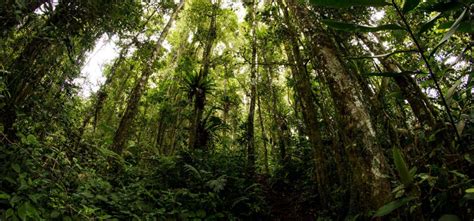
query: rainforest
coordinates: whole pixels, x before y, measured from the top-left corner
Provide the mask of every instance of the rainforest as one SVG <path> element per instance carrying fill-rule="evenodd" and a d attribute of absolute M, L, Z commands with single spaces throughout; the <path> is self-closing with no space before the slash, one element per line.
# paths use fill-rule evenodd
<path fill-rule="evenodd" d="M 474 220 L 474 125 L 473 88 L 474 2 L 470 0 L 26 0 L 1 0 L 0 5 L 0 220 L 293 220 L 401 220 L 465 221 Z"/>

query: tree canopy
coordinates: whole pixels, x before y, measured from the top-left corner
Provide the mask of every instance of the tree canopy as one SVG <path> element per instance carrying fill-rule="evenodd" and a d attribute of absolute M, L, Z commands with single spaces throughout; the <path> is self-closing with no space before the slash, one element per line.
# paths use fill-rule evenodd
<path fill-rule="evenodd" d="M 0 163 L 0 220 L 470 220 L 474 219 L 474 162 L 473 53 L 473 2 L 469 0 L 269 0 L 257 1 L 201 0 L 149 1 L 127 0 L 5 0 L 0 5 Z M 105 78 L 98 87 L 85 95 L 84 70 L 103 41 L 116 46 L 115 54 L 96 76 Z"/>

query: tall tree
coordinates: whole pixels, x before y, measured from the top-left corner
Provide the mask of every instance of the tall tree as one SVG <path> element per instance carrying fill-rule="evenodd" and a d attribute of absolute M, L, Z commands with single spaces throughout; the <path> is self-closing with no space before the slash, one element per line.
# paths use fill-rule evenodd
<path fill-rule="evenodd" d="M 111 31 L 126 27 L 133 22 L 137 8 L 134 2 L 117 3 L 111 4 L 105 1 L 86 2 L 70 1 L 61 1 L 40 26 L 36 27 L 32 36 L 27 36 L 28 41 L 18 54 L 14 53 L 10 55 L 13 59 L 7 64 L 2 64 L 8 67 L 9 73 L 5 78 L 8 92 L 1 100 L 6 104 L 2 111 L 1 121 L 5 127 L 7 136 L 14 141 L 16 137 L 16 130 L 13 126 L 17 119 L 18 110 L 29 114 L 27 102 L 32 101 L 31 96 L 37 96 L 42 100 L 50 91 L 53 87 L 42 84 L 43 81 L 57 74 L 58 78 L 50 80 L 60 85 L 64 84 L 66 79 L 73 78 L 79 72 L 71 72 L 64 66 L 57 65 L 58 60 L 64 60 L 71 66 L 76 67 L 80 65 L 86 51 L 91 48 L 95 40 L 106 31 Z M 130 11 L 130 15 L 127 19 L 114 13 L 125 7 Z M 58 82 L 57 79 L 64 79 Z"/>
<path fill-rule="evenodd" d="M 7 0 L 0 5 L 0 37 L 6 36 L 11 32 L 14 27 L 19 25 L 25 18 L 27 18 L 37 10 L 41 6 L 46 3 L 48 4 L 52 4 L 52 0 L 31 0 L 21 1 Z"/>
<path fill-rule="evenodd" d="M 216 24 L 218 9 L 220 5 L 220 0 L 215 3 L 211 4 L 211 8 L 209 26 L 207 33 L 207 36 L 203 51 L 201 65 L 198 75 L 196 79 L 196 83 L 193 96 L 194 97 L 193 112 L 191 119 L 191 122 L 189 138 L 189 147 L 196 149 L 205 149 L 207 145 L 207 138 L 203 123 L 203 117 L 204 109 L 206 101 L 206 94 L 208 91 L 207 85 L 205 83 L 208 79 L 209 72 L 211 64 L 212 49 L 217 35 L 217 29 Z"/>
<path fill-rule="evenodd" d="M 354 214 L 358 211 L 367 211 L 377 209 L 390 200 L 390 185 L 385 176 L 388 170 L 387 163 L 382 150 L 377 142 L 377 136 L 363 97 L 362 91 L 359 85 L 354 79 L 338 54 L 335 42 L 322 27 L 319 23 L 310 22 L 308 17 L 304 17 L 304 13 L 307 9 L 303 6 L 299 6 L 292 0 L 287 0 L 289 7 L 298 20 L 304 22 L 302 27 L 313 31 L 313 36 L 306 36 L 312 42 L 311 46 L 321 62 L 321 68 L 327 70 L 323 72 L 332 96 L 338 115 L 338 122 L 342 131 L 344 148 L 351 167 L 352 174 L 349 181 L 350 188 L 350 205 L 349 213 Z"/>
<path fill-rule="evenodd" d="M 251 46 L 250 81 L 250 103 L 248 115 L 247 120 L 247 146 L 248 168 L 249 172 L 251 175 L 255 173 L 255 145 L 254 126 L 255 110 L 257 95 L 257 82 L 256 73 L 258 69 L 257 66 L 257 44 L 256 29 L 257 23 L 256 18 L 257 4 L 254 0 L 247 6 L 250 17 L 249 15 L 250 32 Z"/>
<path fill-rule="evenodd" d="M 327 205 L 325 201 L 327 200 L 328 186 L 328 180 L 326 168 L 327 158 L 324 154 L 320 131 L 320 126 L 317 117 L 317 108 L 313 100 L 313 95 L 311 82 L 300 51 L 298 40 L 298 34 L 291 19 L 287 6 L 283 2 L 282 0 L 279 0 L 278 3 L 283 13 L 284 22 L 287 28 L 288 38 L 287 55 L 294 73 L 295 87 L 296 92 L 301 100 L 301 104 L 303 116 L 306 127 L 305 131 L 309 138 L 309 140 L 312 146 L 315 159 L 315 172 L 318 189 L 318 193 L 320 194 L 320 199 L 322 206 Z"/>
<path fill-rule="evenodd" d="M 127 43 L 122 47 L 118 56 L 114 61 L 110 69 L 109 74 L 106 79 L 106 80 L 100 87 L 96 94 L 96 99 L 91 107 L 92 108 L 89 112 L 84 118 L 81 126 L 79 130 L 79 139 L 81 139 L 84 132 L 85 128 L 89 123 L 92 118 L 94 131 L 96 129 L 99 116 L 101 114 L 104 104 L 108 97 L 107 91 L 115 81 L 117 77 L 117 70 L 124 61 L 128 52 L 129 52 L 132 47 L 139 47 L 140 43 L 138 40 L 138 35 L 142 33 L 151 19 L 156 13 L 156 9 L 147 17 L 141 26 L 142 27 L 138 29 L 137 33 L 132 36 L 128 43 Z"/>
<path fill-rule="evenodd" d="M 145 91 L 149 78 L 153 72 L 155 61 L 160 57 L 163 42 L 167 36 L 170 29 L 174 21 L 177 17 L 179 13 L 184 6 L 186 0 L 181 0 L 176 7 L 162 31 L 158 39 L 155 44 L 155 48 L 153 49 L 152 54 L 146 62 L 140 77 L 137 81 L 133 89 L 127 104 L 127 107 L 121 119 L 119 126 L 116 131 L 113 139 L 112 148 L 115 152 L 120 153 L 122 152 L 133 121 L 137 113 L 139 102 L 144 91 Z"/>
<path fill-rule="evenodd" d="M 399 88 L 401 92 L 404 97 L 408 102 L 414 114 L 418 120 L 421 124 L 430 126 L 432 129 L 436 128 L 436 118 L 437 114 L 429 101 L 426 96 L 421 90 L 414 79 L 408 75 L 400 74 L 393 77 L 393 79 Z M 393 73 L 402 73 L 402 71 L 396 63 L 389 58 L 379 58 L 380 61 L 386 72 Z M 377 47 L 364 36 L 362 35 L 358 35 L 362 40 L 368 47 L 371 51 L 377 54 L 385 54 Z"/>

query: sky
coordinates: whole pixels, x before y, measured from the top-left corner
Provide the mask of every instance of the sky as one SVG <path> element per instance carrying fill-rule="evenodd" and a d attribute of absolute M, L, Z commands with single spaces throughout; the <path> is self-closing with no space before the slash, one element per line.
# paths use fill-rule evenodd
<path fill-rule="evenodd" d="M 110 38 L 106 35 L 103 35 L 96 43 L 94 49 L 86 54 L 86 60 L 84 65 L 81 70 L 81 76 L 73 81 L 82 88 L 81 89 L 79 94 L 83 97 L 88 97 L 94 92 L 96 92 L 105 81 L 103 74 L 104 66 L 109 63 L 118 56 L 120 50 L 115 43 L 114 38 Z"/>

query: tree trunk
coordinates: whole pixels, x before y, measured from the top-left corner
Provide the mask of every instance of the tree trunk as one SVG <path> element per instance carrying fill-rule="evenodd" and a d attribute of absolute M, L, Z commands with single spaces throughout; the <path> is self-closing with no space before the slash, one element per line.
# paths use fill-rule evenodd
<path fill-rule="evenodd" d="M 264 152 L 264 165 L 265 173 L 268 174 L 269 174 L 268 156 L 267 139 L 267 138 L 264 125 L 261 109 L 261 100 L 259 95 L 257 95 L 258 107 L 258 112 L 261 130 L 261 135 L 263 144 Z"/>
<path fill-rule="evenodd" d="M 164 134 L 165 132 L 163 126 L 164 128 L 164 117 L 162 111 L 160 111 L 159 116 L 158 124 L 157 133 L 155 141 L 155 146 L 159 149 L 161 153 L 163 153 L 162 148 Z"/>
<path fill-rule="evenodd" d="M 42 30 L 38 30 L 37 36 L 33 36 L 31 41 L 26 45 L 18 57 L 13 60 L 9 66 L 11 73 L 6 76 L 5 80 L 8 91 L 8 95 L 1 99 L 5 104 L 4 110 L 1 111 L 1 120 L 4 127 L 7 138 L 12 141 L 17 140 L 14 124 L 17 119 L 17 111 L 22 110 L 25 112 L 31 112 L 31 110 L 24 110 L 25 103 L 29 97 L 38 92 L 41 80 L 50 73 L 52 68 L 56 66 L 56 59 L 45 58 L 47 52 L 50 57 L 59 56 L 67 50 L 63 47 L 55 47 L 55 41 L 51 39 L 49 35 Z M 68 6 L 64 4 L 59 4 L 53 14 L 45 23 L 42 27 L 60 27 L 65 29 L 61 29 L 55 39 L 73 38 L 79 34 L 79 30 L 83 29 L 85 23 L 81 23 L 73 26 L 70 30 L 66 30 L 70 21 L 67 18 L 77 14 L 79 9 Z M 33 3 L 36 3 L 31 0 L 31 7 L 35 7 Z M 96 18 L 87 18 L 93 20 Z M 85 51 L 86 47 L 81 50 Z"/>
<path fill-rule="evenodd" d="M 282 0 L 277 0 L 283 12 L 284 23 L 286 24 L 287 28 L 289 43 L 291 47 L 291 51 L 286 54 L 293 54 L 295 62 L 294 64 L 290 62 L 290 65 L 295 65 L 295 69 L 296 73 L 294 73 L 295 81 L 295 90 L 301 100 L 302 109 L 304 122 L 306 126 L 306 132 L 312 145 L 315 162 L 315 170 L 316 180 L 318 188 L 318 192 L 320 196 L 321 206 L 327 206 L 327 198 L 329 191 L 326 164 L 327 157 L 324 155 L 320 132 L 320 126 L 317 120 L 317 108 L 313 101 L 312 88 L 308 73 L 307 73 L 298 45 L 298 34 L 291 21 L 287 7 L 283 4 Z"/>
<path fill-rule="evenodd" d="M 193 149 L 205 149 L 207 145 L 207 140 L 205 135 L 204 126 L 202 120 L 206 99 L 206 90 L 199 85 L 196 89 L 196 93 L 194 95 L 194 108 L 192 116 L 191 123 L 189 139 L 189 147 Z M 212 49 L 214 42 L 216 38 L 216 22 L 217 10 L 219 3 L 212 5 L 212 14 L 208 32 L 208 36 L 207 41 L 205 47 L 203 51 L 202 61 L 202 65 L 198 77 L 198 82 L 201 83 L 205 81 L 209 73 L 210 65 L 210 61 Z"/>
<path fill-rule="evenodd" d="M 369 211 L 377 209 L 389 200 L 390 192 L 390 185 L 384 177 L 387 170 L 383 153 L 376 141 L 376 135 L 367 110 L 365 109 L 360 94 L 360 90 L 355 82 L 351 82 L 350 78 L 343 66 L 341 60 L 337 57 L 337 53 L 330 40 L 321 35 L 319 39 L 320 46 L 319 50 L 329 72 L 326 76 L 342 126 L 344 128 L 344 142 L 349 161 L 352 166 L 352 172 L 353 176 L 351 180 L 352 185 L 350 189 L 351 195 L 351 212 Z"/>
<path fill-rule="evenodd" d="M 270 65 L 266 65 L 267 73 L 267 79 L 266 84 L 269 88 L 270 92 L 271 106 L 268 102 L 267 104 L 273 117 L 273 122 L 275 126 L 278 139 L 274 139 L 278 144 L 279 151 L 280 155 L 280 162 L 284 162 L 286 158 L 286 147 L 288 146 L 289 138 L 288 126 L 287 126 L 285 118 L 282 113 L 277 108 L 282 105 L 278 101 L 277 92 L 275 87 L 273 84 L 273 70 Z M 266 64 L 270 63 L 267 58 L 267 56 L 263 53 L 263 59 Z"/>
<path fill-rule="evenodd" d="M 116 77 L 116 71 L 117 67 L 121 64 L 127 53 L 129 48 L 127 47 L 122 49 L 118 58 L 114 62 L 111 68 L 110 73 L 105 82 L 100 87 L 97 93 L 95 103 L 91 112 L 87 113 L 83 120 L 81 127 L 79 129 L 79 137 L 78 142 L 82 137 L 86 127 L 89 123 L 92 118 L 93 120 L 93 127 L 95 132 L 99 115 L 108 96 L 107 91 L 113 81 Z"/>
<path fill-rule="evenodd" d="M 390 184 L 385 178 L 388 169 L 383 152 L 377 142 L 377 137 L 368 111 L 365 107 L 362 93 L 362 89 L 347 70 L 338 54 L 335 44 L 329 36 L 328 33 L 319 26 L 315 27 L 315 22 L 310 20 L 305 14 L 306 9 L 298 7 L 294 0 L 288 0 L 290 7 L 296 15 L 298 20 L 303 21 L 303 29 L 311 30 L 313 34 L 307 36 L 311 43 L 312 50 L 318 56 L 317 58 L 325 69 L 324 73 L 325 83 L 328 84 L 339 119 L 340 126 L 343 130 L 342 137 L 351 171 L 350 188 L 350 205 L 349 213 L 354 214 L 364 211 L 366 212 L 377 209 L 390 200 Z"/>
<path fill-rule="evenodd" d="M 408 102 L 414 114 L 420 123 L 424 125 L 427 125 L 432 128 L 435 128 L 436 124 L 436 116 L 437 114 L 431 104 L 421 90 L 414 79 L 408 75 L 400 75 L 398 76 L 392 77 L 399 88 L 402 95 Z M 389 59 L 380 58 L 379 60 L 387 72 L 400 73 L 401 71 L 396 64 Z M 365 36 L 359 35 L 359 37 L 370 50 L 375 53 L 378 54 L 382 53 L 382 51 L 377 49 Z"/>
<path fill-rule="evenodd" d="M 132 123 L 137 113 L 138 108 L 141 97 L 146 88 L 146 85 L 150 76 L 153 72 L 153 64 L 158 58 L 162 48 L 162 44 L 166 37 L 174 21 L 177 17 L 180 11 L 184 7 L 185 0 L 181 0 L 177 7 L 169 19 L 168 22 L 162 31 L 159 38 L 156 43 L 156 45 L 151 57 L 147 61 L 143 70 L 141 76 L 137 81 L 135 86 L 133 89 L 128 102 L 127 107 L 123 115 L 118 128 L 116 131 L 113 139 L 112 148 L 116 153 L 122 153 L 125 143 L 127 140 Z"/>
<path fill-rule="evenodd" d="M 250 175 L 254 175 L 255 171 L 255 162 L 256 158 L 255 153 L 255 147 L 254 126 L 255 110 L 257 94 L 257 90 L 256 86 L 257 82 L 256 76 L 257 68 L 257 62 L 256 64 L 257 57 L 256 32 L 255 34 L 256 26 L 256 5 L 254 0 L 249 7 L 250 20 L 251 24 L 251 35 L 250 33 L 251 41 L 252 53 L 251 57 L 250 86 L 250 103 L 248 116 L 247 121 L 247 147 L 248 167 L 248 171 Z"/>

